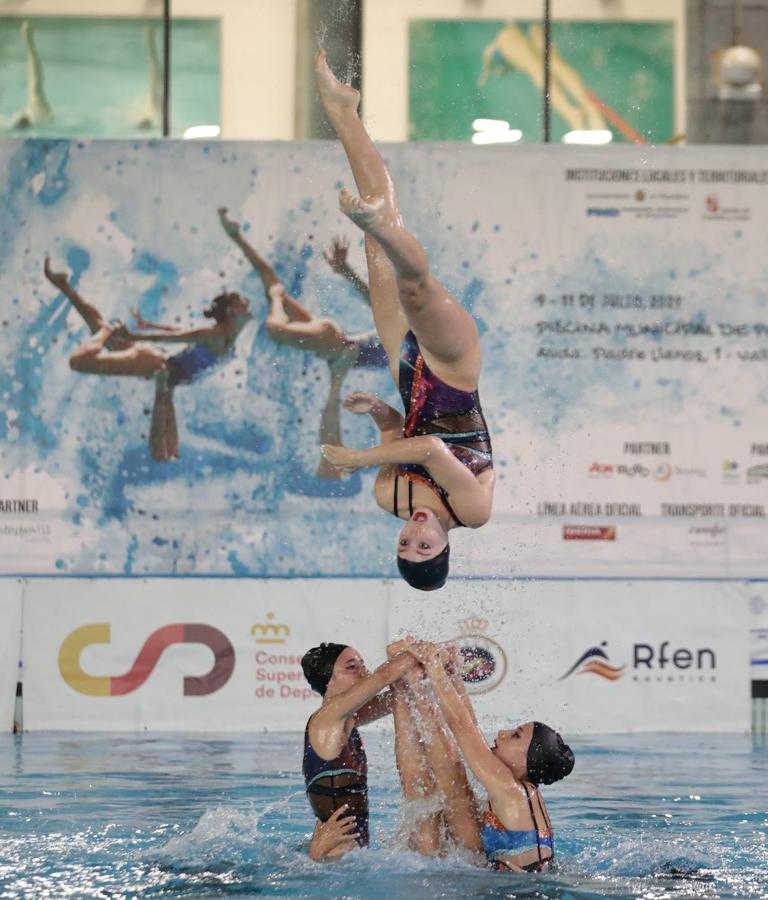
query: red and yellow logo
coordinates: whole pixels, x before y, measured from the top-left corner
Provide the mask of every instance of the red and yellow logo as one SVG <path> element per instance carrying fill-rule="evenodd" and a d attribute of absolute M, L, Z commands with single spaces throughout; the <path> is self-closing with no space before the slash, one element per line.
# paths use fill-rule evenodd
<path fill-rule="evenodd" d="M 213 693 L 225 685 L 233 673 L 235 662 L 235 651 L 230 641 L 222 632 L 210 625 L 190 623 L 170 624 L 157 629 L 147 638 L 128 672 L 117 676 L 96 676 L 88 674 L 80 665 L 81 653 L 92 644 L 111 644 L 111 626 L 106 623 L 94 623 L 77 628 L 65 638 L 60 648 L 58 661 L 60 673 L 67 684 L 79 693 L 91 696 L 115 696 L 128 694 L 138 689 L 152 673 L 165 649 L 174 644 L 184 643 L 203 644 L 213 652 L 214 664 L 208 672 L 201 676 L 184 676 L 183 696 L 203 696 Z"/>

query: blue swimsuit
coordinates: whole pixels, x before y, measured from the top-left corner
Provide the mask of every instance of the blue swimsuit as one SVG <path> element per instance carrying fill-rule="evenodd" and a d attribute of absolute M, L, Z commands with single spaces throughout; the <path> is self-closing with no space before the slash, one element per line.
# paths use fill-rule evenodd
<path fill-rule="evenodd" d="M 364 368 L 368 369 L 389 368 L 389 359 L 376 331 L 371 330 L 348 336 L 349 340 L 356 345 L 358 354 L 353 364 L 353 368 Z"/>
<path fill-rule="evenodd" d="M 193 344 L 179 353 L 167 359 L 166 366 L 169 373 L 169 386 L 173 387 L 183 384 L 189 384 L 196 380 L 204 373 L 214 367 L 222 360 L 222 356 L 203 344 Z"/>
<path fill-rule="evenodd" d="M 481 838 L 488 862 L 497 871 L 511 871 L 511 866 L 505 861 L 505 857 L 513 857 L 535 849 L 539 860 L 521 867 L 527 871 L 541 871 L 554 857 L 554 845 L 551 825 L 545 812 L 545 827 L 540 830 L 535 815 L 531 798 L 527 786 L 523 783 L 534 828 L 527 830 L 509 830 L 503 825 L 490 808 L 485 811 L 481 820 Z M 546 857 L 542 852 L 543 848 L 549 848 L 550 852 Z"/>

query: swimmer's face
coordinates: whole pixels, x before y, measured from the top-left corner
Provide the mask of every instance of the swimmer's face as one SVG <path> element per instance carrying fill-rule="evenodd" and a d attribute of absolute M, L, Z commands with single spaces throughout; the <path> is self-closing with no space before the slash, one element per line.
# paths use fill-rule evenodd
<path fill-rule="evenodd" d="M 527 756 L 533 734 L 534 722 L 529 722 L 510 730 L 502 730 L 497 733 L 495 741 L 491 748 L 494 755 L 508 767 L 516 779 L 522 780 L 527 772 Z"/>
<path fill-rule="evenodd" d="M 249 301 L 245 298 L 238 294 L 232 294 L 229 306 L 227 311 L 230 319 L 238 323 L 244 322 L 250 319 L 251 315 Z"/>
<path fill-rule="evenodd" d="M 331 693 L 339 693 L 353 687 L 360 681 L 368 675 L 364 662 L 358 651 L 352 647 L 347 647 L 339 656 L 334 665 L 333 672 L 328 684 Z"/>
<path fill-rule="evenodd" d="M 448 542 L 447 532 L 440 521 L 431 510 L 424 508 L 417 508 L 411 518 L 402 528 L 398 538 L 397 549 L 397 556 L 412 562 L 424 562 L 436 556 L 444 549 Z"/>

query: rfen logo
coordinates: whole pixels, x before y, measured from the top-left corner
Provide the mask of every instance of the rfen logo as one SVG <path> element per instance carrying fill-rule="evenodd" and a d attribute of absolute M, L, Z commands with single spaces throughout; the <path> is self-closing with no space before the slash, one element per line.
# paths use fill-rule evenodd
<path fill-rule="evenodd" d="M 563 680 L 574 674 L 594 674 L 611 681 L 615 681 L 622 677 L 625 668 L 624 664 L 619 667 L 611 665 L 607 654 L 604 649 L 607 645 L 607 641 L 602 641 L 599 647 L 594 646 L 585 651 L 559 680 Z"/>
<path fill-rule="evenodd" d="M 222 632 L 210 625 L 191 623 L 170 624 L 157 629 L 147 638 L 128 672 L 115 676 L 93 676 L 84 671 L 80 664 L 81 653 L 92 644 L 111 644 L 111 626 L 106 623 L 94 623 L 77 628 L 64 639 L 60 648 L 58 661 L 60 672 L 65 682 L 77 692 L 91 696 L 115 696 L 129 694 L 142 686 L 155 668 L 164 650 L 171 645 L 181 643 L 204 644 L 214 653 L 214 664 L 208 672 L 201 676 L 185 676 L 183 682 L 183 696 L 205 696 L 219 690 L 231 677 L 235 663 L 235 651 L 230 641 Z"/>

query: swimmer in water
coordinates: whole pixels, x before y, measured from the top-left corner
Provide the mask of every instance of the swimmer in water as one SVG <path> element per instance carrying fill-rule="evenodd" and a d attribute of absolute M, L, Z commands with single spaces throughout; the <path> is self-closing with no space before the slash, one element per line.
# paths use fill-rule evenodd
<path fill-rule="evenodd" d="M 97 309 L 75 290 L 66 273 L 53 272 L 47 257 L 43 266 L 47 279 L 66 296 L 85 321 L 93 337 L 74 352 L 69 359 L 70 367 L 75 371 L 89 374 L 144 377 L 155 381 L 155 399 L 152 413 L 149 442 L 151 455 L 157 462 L 180 458 L 173 392 L 177 386 L 189 384 L 231 357 L 238 336 L 251 317 L 248 301 L 238 293 L 231 292 L 218 295 L 202 314 L 213 323 L 197 328 L 187 329 L 147 322 L 136 314 L 139 333 L 133 333 L 123 325 L 109 324 Z M 145 342 L 160 343 L 182 343 L 188 345 L 179 353 L 172 355 L 151 346 L 142 346 Z"/>
<path fill-rule="evenodd" d="M 457 526 L 480 527 L 490 518 L 495 479 L 490 439 L 478 396 L 481 355 L 479 336 L 474 319 L 431 274 L 425 250 L 403 225 L 389 172 L 358 116 L 360 93 L 335 78 L 322 51 L 315 58 L 316 79 L 322 104 L 345 150 L 361 197 L 341 191 L 340 209 L 364 231 L 371 303 L 375 323 L 405 408 L 405 416 L 370 393 L 352 394 L 343 405 L 353 413 L 370 415 L 380 431 L 380 445 L 363 450 L 328 444 L 322 448 L 327 461 L 343 471 L 379 466 L 375 495 L 380 508 L 406 521 L 397 541 L 397 566 L 403 578 L 416 589 L 440 589 L 447 579 L 449 564 L 448 532 Z"/>
<path fill-rule="evenodd" d="M 321 417 L 319 443 L 337 445 L 342 444 L 340 414 L 341 392 L 344 379 L 351 368 L 381 369 L 388 367 L 388 359 L 375 330 L 348 335 L 333 319 L 317 317 L 291 296 L 270 265 L 244 237 L 240 225 L 231 219 L 225 207 L 218 210 L 221 225 L 227 235 L 239 248 L 261 278 L 269 306 L 266 322 L 267 333 L 275 343 L 313 353 L 328 363 L 330 386 Z M 335 237 L 329 253 L 324 253 L 324 257 L 334 271 L 346 278 L 367 301 L 368 287 L 347 262 L 348 243 Z M 339 479 L 344 474 L 322 455 L 315 475 L 322 478 Z"/>
<path fill-rule="evenodd" d="M 554 858 L 554 842 L 551 822 L 538 786 L 553 783 L 571 774 L 575 756 L 558 733 L 540 722 L 529 722 L 512 729 L 499 731 L 490 747 L 477 722 L 460 676 L 463 660 L 457 648 L 409 639 L 391 644 L 387 652 L 397 658 L 407 649 L 421 662 L 426 681 L 415 678 L 412 670 L 396 687 L 395 716 L 397 758 L 402 778 L 404 766 L 409 781 L 427 785 L 427 791 L 437 795 L 442 816 L 456 850 L 467 852 L 474 859 L 499 871 L 538 872 L 547 869 Z M 489 796 L 486 809 L 480 813 L 458 750 Z M 439 825 L 434 825 L 432 843 L 436 852 L 445 853 Z"/>
<path fill-rule="evenodd" d="M 303 767 L 307 796 L 317 820 L 309 853 L 314 860 L 338 857 L 352 849 L 369 845 L 369 820 L 366 755 L 358 728 L 391 712 L 393 699 L 390 691 L 382 692 L 416 664 L 410 653 L 391 654 L 391 658 L 372 673 L 368 672 L 360 655 L 353 647 L 335 643 L 324 643 L 307 651 L 300 664 L 311 687 L 323 697 L 322 705 L 309 719 L 305 729 Z"/>
<path fill-rule="evenodd" d="M 33 26 L 26 20 L 21 23 L 21 34 L 26 46 L 27 66 L 27 90 L 28 96 L 26 108 L 17 114 L 10 122 L 10 128 L 20 130 L 29 130 L 40 124 L 46 124 L 53 120 L 53 113 L 44 90 L 44 75 L 41 61 L 35 43 Z"/>

